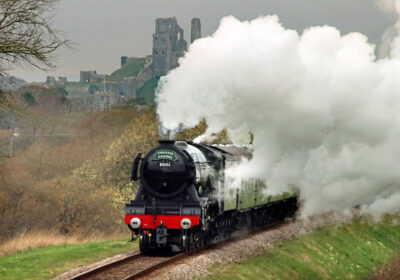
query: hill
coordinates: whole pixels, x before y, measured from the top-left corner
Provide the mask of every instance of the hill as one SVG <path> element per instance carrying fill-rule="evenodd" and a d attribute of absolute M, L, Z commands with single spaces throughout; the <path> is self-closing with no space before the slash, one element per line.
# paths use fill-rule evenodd
<path fill-rule="evenodd" d="M 159 79 L 157 78 L 152 78 L 145 82 L 145 83 L 136 93 L 136 99 L 138 103 L 143 104 L 150 104 L 154 102 L 155 96 L 155 91 L 157 87 Z"/>
<path fill-rule="evenodd" d="M 10 140 L 0 141 L 0 217 L 0 242 L 5 242 L 28 228 L 30 232 L 40 230 L 53 230 L 66 234 L 100 231 L 106 234 L 127 230 L 120 219 L 125 203 L 133 194 L 133 186 L 128 180 L 132 159 L 137 151 L 148 149 L 156 143 L 158 130 L 154 110 L 143 107 L 128 107 L 96 112 L 78 111 L 70 110 L 69 101 L 55 89 L 25 88 L 15 94 L 15 101 L 21 109 L 15 114 L 10 113 L 11 128 L 16 127 L 20 128 L 20 135 Z"/>
<path fill-rule="evenodd" d="M 388 217 L 377 223 L 365 218 L 357 220 L 350 224 L 324 227 L 304 236 L 277 242 L 273 248 L 264 250 L 260 248 L 256 256 L 237 264 L 225 265 L 216 261 L 211 269 L 214 274 L 207 279 L 221 280 L 226 279 L 364 279 L 372 275 L 379 266 L 388 264 L 400 250 L 400 237 L 399 226 L 396 222 L 396 218 Z"/>
<path fill-rule="evenodd" d="M 145 58 L 133 58 L 128 61 L 128 63 L 121 68 L 112 73 L 108 79 L 108 81 L 121 82 L 124 78 L 128 77 L 137 76 L 140 71 L 144 68 L 145 62 Z"/>
<path fill-rule="evenodd" d="M 14 76 L 5 76 L 1 74 L 0 75 L 0 89 L 5 90 L 16 90 L 20 88 L 22 86 L 26 84 L 26 81 L 23 80 Z"/>

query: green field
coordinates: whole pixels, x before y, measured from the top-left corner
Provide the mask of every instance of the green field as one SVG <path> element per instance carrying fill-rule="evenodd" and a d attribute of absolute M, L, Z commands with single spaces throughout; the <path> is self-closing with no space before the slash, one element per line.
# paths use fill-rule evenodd
<path fill-rule="evenodd" d="M 133 251 L 137 249 L 137 243 L 132 243 L 125 239 L 116 240 L 76 245 L 70 245 L 54 246 L 11 255 L 0 259 L 0 279 L 5 280 L 30 279 L 34 280 L 43 279 L 50 279 L 62 273 L 81 266 L 87 265 L 118 254 Z"/>
<path fill-rule="evenodd" d="M 400 249 L 400 225 L 393 224 L 387 220 L 377 224 L 360 221 L 353 224 L 336 227 L 331 227 L 319 230 L 298 239 L 281 241 L 274 248 L 264 252 L 259 256 L 235 265 L 223 266 L 216 262 L 211 269 L 214 273 L 211 279 L 363 279 L 371 275 L 378 266 L 388 264 Z"/>

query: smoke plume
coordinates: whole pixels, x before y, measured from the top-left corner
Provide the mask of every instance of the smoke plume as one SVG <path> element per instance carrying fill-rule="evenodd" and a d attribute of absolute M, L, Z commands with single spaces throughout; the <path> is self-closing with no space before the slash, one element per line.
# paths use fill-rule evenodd
<path fill-rule="evenodd" d="M 400 16 L 398 17 L 397 22 L 392 26 L 388 27 L 382 36 L 382 42 L 378 49 L 379 57 L 384 58 L 394 56 L 400 56 L 398 49 L 399 49 L 400 45 L 400 39 L 398 38 L 400 34 Z M 384 11 L 388 13 L 395 13 L 398 15 L 400 15 L 400 1 L 398 0 L 380 0 L 376 2 L 380 8 Z"/>
<path fill-rule="evenodd" d="M 236 177 L 257 177 L 265 179 L 271 192 L 278 193 L 288 190 L 288 185 L 299 186 L 304 203 L 303 216 L 330 211 L 345 211 L 360 205 L 362 212 L 377 214 L 399 212 L 400 206 L 400 87 L 400 46 L 394 38 L 390 58 L 376 60 L 374 47 L 363 34 L 357 33 L 342 35 L 336 28 L 328 26 L 310 27 L 301 34 L 282 26 L 277 16 L 266 16 L 247 22 L 241 22 L 233 17 L 223 18 L 218 29 L 212 36 L 195 41 L 180 62 L 180 66 L 161 79 L 157 100 L 158 106 L 157 111 L 164 126 L 173 130 L 181 123 L 186 127 L 192 127 L 205 117 L 208 125 L 208 133 L 219 132 L 225 127 L 234 143 L 248 143 L 250 131 L 254 136 L 254 158 L 250 161 L 244 161 L 239 168 L 232 170 Z"/>

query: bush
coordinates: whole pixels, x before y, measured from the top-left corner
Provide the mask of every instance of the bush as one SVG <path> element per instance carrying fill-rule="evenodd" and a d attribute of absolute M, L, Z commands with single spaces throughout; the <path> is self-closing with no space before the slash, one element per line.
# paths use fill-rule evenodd
<path fill-rule="evenodd" d="M 6 240 L 18 233 L 28 231 L 56 230 L 63 234 L 81 234 L 99 231 L 108 234 L 115 231 L 126 230 L 123 225 L 124 203 L 134 195 L 134 185 L 129 182 L 131 160 L 138 150 L 145 150 L 156 144 L 158 125 L 153 108 L 136 109 L 132 108 L 120 108 L 104 112 L 88 113 L 70 113 L 62 109 L 58 111 L 53 107 L 46 109 L 35 95 L 39 104 L 32 112 L 25 110 L 22 121 L 32 127 L 37 124 L 36 131 L 46 134 L 69 131 L 70 137 L 21 137 L 24 143 L 16 143 L 17 152 L 13 158 L 0 158 L 0 238 Z M 41 120 L 52 115 L 51 120 Z M 30 141 L 27 145 L 26 140 Z"/>

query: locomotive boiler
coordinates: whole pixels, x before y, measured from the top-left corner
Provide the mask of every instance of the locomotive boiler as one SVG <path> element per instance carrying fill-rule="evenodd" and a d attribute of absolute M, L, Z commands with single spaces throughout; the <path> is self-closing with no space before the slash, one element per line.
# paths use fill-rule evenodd
<path fill-rule="evenodd" d="M 295 190 L 281 194 L 277 196 L 268 195 L 268 188 L 261 180 L 251 179 L 242 182 L 239 187 L 234 187 L 225 174 L 226 169 L 238 163 L 244 158 L 251 159 L 252 151 L 247 147 L 206 145 L 183 141 L 159 141 L 160 145 L 143 157 L 139 152 L 133 163 L 131 181 L 141 181 L 135 198 L 126 205 L 125 221 L 134 236 L 139 236 L 140 252 L 145 252 L 173 244 L 186 251 L 205 245 L 212 240 L 225 237 L 234 231 L 240 229 L 249 229 L 265 225 L 274 221 L 281 220 L 294 215 L 297 209 L 297 194 Z"/>

